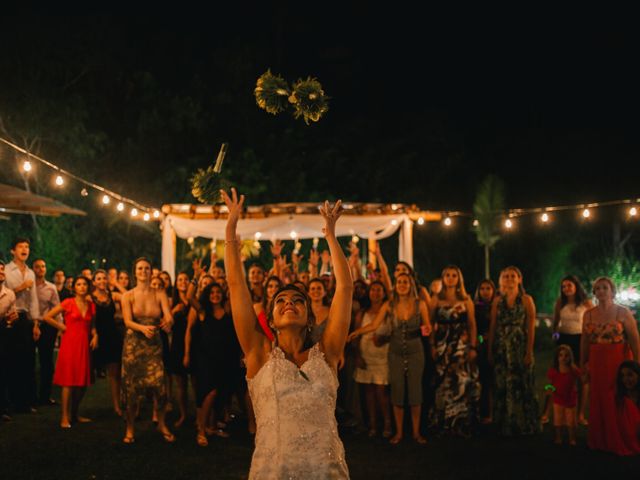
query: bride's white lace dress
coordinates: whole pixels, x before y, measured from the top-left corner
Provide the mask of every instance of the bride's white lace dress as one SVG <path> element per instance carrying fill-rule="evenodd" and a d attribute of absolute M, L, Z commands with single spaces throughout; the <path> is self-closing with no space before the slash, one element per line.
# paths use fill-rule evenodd
<path fill-rule="evenodd" d="M 308 359 L 300 368 L 285 358 L 284 353 L 278 347 L 274 347 L 268 360 L 253 378 L 247 381 L 255 412 L 257 428 L 254 450 L 249 479 L 349 479 L 343 444 L 338 435 L 335 411 L 338 381 L 334 373 L 325 360 L 317 344 L 310 349 Z"/>

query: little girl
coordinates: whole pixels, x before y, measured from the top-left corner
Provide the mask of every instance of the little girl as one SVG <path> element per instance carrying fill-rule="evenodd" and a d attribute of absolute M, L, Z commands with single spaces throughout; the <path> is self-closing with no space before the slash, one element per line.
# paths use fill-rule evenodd
<path fill-rule="evenodd" d="M 561 444 L 563 440 L 563 427 L 567 427 L 570 446 L 576 445 L 576 416 L 577 394 L 577 382 L 581 374 L 575 363 L 572 351 L 569 346 L 562 344 L 556 348 L 553 366 L 548 370 L 547 375 L 550 381 L 550 387 L 544 389 L 552 391 L 553 411 L 553 421 L 555 432 L 555 444 Z"/>
<path fill-rule="evenodd" d="M 625 361 L 620 366 L 617 373 L 616 390 L 617 410 L 616 414 L 621 443 L 618 453 L 622 455 L 636 455 L 640 454 L 640 364 L 634 361 Z"/>

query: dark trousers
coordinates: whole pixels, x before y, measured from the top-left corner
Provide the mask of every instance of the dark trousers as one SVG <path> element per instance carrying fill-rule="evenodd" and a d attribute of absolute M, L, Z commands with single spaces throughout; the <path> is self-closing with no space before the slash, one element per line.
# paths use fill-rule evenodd
<path fill-rule="evenodd" d="M 39 392 L 38 399 L 45 404 L 51 396 L 52 382 L 54 367 L 53 356 L 55 343 L 58 331 L 55 327 L 45 323 L 40 324 L 41 335 L 37 343 L 39 366 L 40 366 L 39 385 Z"/>
<path fill-rule="evenodd" d="M 18 412 L 27 410 L 31 406 L 35 404 L 35 343 L 33 339 L 33 323 L 24 312 L 19 312 L 19 318 L 14 323 L 12 328 L 6 330 L 8 345 L 8 359 L 7 366 L 8 372 L 9 394 L 11 402 Z"/>
<path fill-rule="evenodd" d="M 0 323 L 0 413 L 7 411 L 9 402 L 8 391 L 8 363 L 9 359 L 8 350 L 8 334 L 5 323 Z"/>

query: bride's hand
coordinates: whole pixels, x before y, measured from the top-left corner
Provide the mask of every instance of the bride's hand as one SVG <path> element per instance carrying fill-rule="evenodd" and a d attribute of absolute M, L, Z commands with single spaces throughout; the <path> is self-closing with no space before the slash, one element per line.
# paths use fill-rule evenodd
<path fill-rule="evenodd" d="M 326 236 L 331 235 L 335 236 L 335 225 L 338 219 L 343 212 L 341 200 L 337 200 L 333 207 L 331 207 L 328 201 L 325 201 L 323 206 L 319 208 L 321 214 L 325 220 L 325 227 L 323 228 L 323 232 Z"/>
<path fill-rule="evenodd" d="M 236 189 L 232 187 L 231 190 L 231 197 L 227 192 L 223 190 L 220 191 L 224 202 L 227 207 L 229 213 L 228 216 L 228 222 L 236 224 L 240 217 L 241 216 L 243 204 L 245 199 L 245 195 L 241 195 L 238 200 L 238 195 Z"/>

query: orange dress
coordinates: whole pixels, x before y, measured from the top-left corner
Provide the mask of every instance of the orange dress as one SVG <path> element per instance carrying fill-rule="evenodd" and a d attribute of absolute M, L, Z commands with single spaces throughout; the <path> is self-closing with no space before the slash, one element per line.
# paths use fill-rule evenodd
<path fill-rule="evenodd" d="M 590 413 L 588 435 L 588 444 L 591 449 L 607 451 L 622 455 L 630 455 L 630 450 L 626 443 L 618 425 L 615 395 L 616 391 L 616 377 L 618 368 L 623 361 L 631 358 L 631 353 L 627 343 L 623 323 L 616 318 L 613 322 L 601 324 L 592 322 L 591 314 L 586 313 L 583 334 L 586 334 L 589 341 L 588 371 L 590 376 Z"/>
<path fill-rule="evenodd" d="M 95 315 L 95 305 L 91 302 L 87 302 L 87 310 L 83 317 L 73 297 L 62 301 L 61 306 L 64 310 L 64 318 L 66 330 L 62 337 L 53 380 L 54 384 L 65 387 L 76 387 L 87 386 L 92 383 L 91 370 L 90 333 L 92 321 Z"/>

